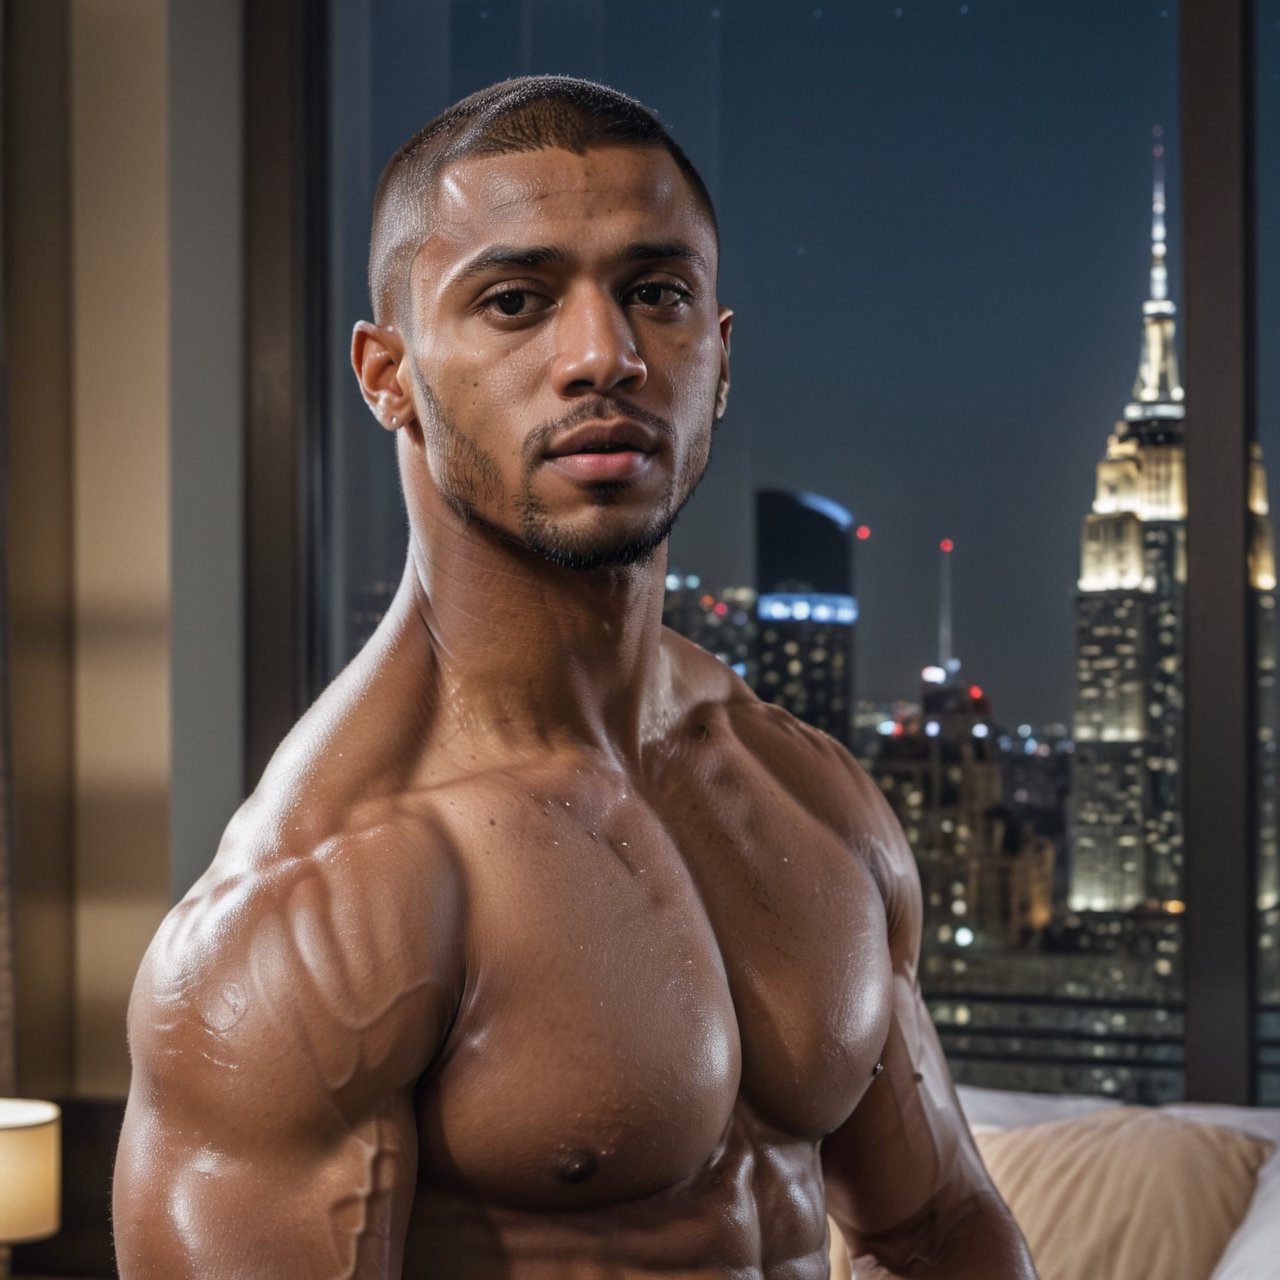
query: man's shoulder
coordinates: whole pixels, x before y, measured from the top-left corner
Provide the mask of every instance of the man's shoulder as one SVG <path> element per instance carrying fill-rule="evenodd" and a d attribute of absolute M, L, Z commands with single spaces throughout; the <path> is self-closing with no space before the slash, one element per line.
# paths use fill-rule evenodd
<path fill-rule="evenodd" d="M 830 734 L 802 720 L 784 708 L 753 695 L 748 699 L 733 700 L 724 706 L 725 719 L 738 743 L 785 789 L 830 819 L 833 824 L 852 832 L 882 804 L 881 792 L 849 750 Z"/>
<path fill-rule="evenodd" d="M 897 821 L 876 782 L 843 744 L 780 706 L 763 700 L 739 677 L 716 658 L 677 636 L 681 643 L 676 652 L 686 668 L 685 690 L 700 695 L 687 701 L 685 736 L 700 738 L 704 732 L 721 734 L 734 752 L 741 752 L 753 770 L 763 771 L 770 781 L 841 838 L 856 858 L 865 865 L 887 897 L 896 896 L 900 886 L 915 876 L 915 861 Z"/>
<path fill-rule="evenodd" d="M 758 700 L 743 678 L 728 665 L 691 640 L 665 625 L 662 631 L 662 648 L 669 666 L 673 691 L 678 702 L 687 707 L 703 704 L 726 704 Z"/>
<path fill-rule="evenodd" d="M 385 812 L 376 819 L 320 836 L 282 827 L 279 808 L 252 797 L 232 821 L 212 865 L 166 917 L 143 961 L 130 1006 L 130 1039 L 135 1055 L 153 1068 L 166 1062 L 219 1066 L 244 1075 L 263 1052 L 310 1060 L 330 1088 L 339 1089 L 354 1030 L 385 1041 L 386 1063 L 392 1074 L 422 1070 L 418 1055 L 447 1024 L 462 994 L 464 892 L 451 850 L 439 829 L 415 816 Z M 395 1030 L 395 1022 L 416 1027 L 416 1044 Z"/>
<path fill-rule="evenodd" d="M 381 918 L 411 910 L 419 913 L 427 901 L 459 893 L 457 861 L 447 833 L 428 797 L 374 796 L 361 803 L 326 806 L 310 787 L 289 791 L 257 789 L 229 822 L 211 865 L 169 915 L 163 932 L 191 934 L 179 950 L 210 958 L 220 949 L 234 950 L 274 919 L 291 923 L 323 901 L 324 909 Z"/>

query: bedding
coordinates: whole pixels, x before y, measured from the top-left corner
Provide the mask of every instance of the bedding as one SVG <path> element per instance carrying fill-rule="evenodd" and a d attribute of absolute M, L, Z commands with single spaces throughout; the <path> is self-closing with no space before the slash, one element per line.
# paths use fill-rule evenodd
<path fill-rule="evenodd" d="M 1259 1169 L 1272 1152 L 1272 1144 L 1227 1126 L 1201 1123 L 1138 1107 L 1126 1107 L 1006 1129 L 980 1128 L 975 1135 L 984 1163 L 1024 1233 L 1042 1280 L 1100 1280 L 1104 1277 L 1158 1276 L 1163 1280 L 1207 1280 L 1249 1207 Z"/>
<path fill-rule="evenodd" d="M 1199 1280 L 1276 1280 L 1280 1275 L 1280 1110 L 1177 1103 L 1153 1109 L 1124 1108 L 1111 1099 L 1014 1093 L 961 1086 L 958 1092 L 968 1119 L 997 1182 L 1010 1176 L 1006 1165 L 1024 1162 L 1022 1187 L 1001 1188 L 1011 1202 L 1028 1195 L 1025 1222 L 1014 1209 L 1030 1239 L 1033 1233 L 1031 1219 L 1064 1194 L 1080 1198 L 1073 1207 L 1075 1237 L 1069 1240 L 1077 1256 L 1110 1230 L 1113 1247 L 1123 1238 L 1138 1248 L 1144 1232 L 1152 1250 L 1171 1245 L 1177 1233 L 1195 1227 L 1198 1232 L 1219 1234 L 1236 1219 L 1219 1254 L 1219 1241 L 1207 1241 L 1203 1255 L 1186 1261 L 1199 1268 Z M 1036 1258 L 1044 1280 L 1081 1273 L 1097 1280 L 1172 1279 L 1181 1274 L 1150 1253 L 1134 1271 L 1136 1253 L 1108 1259 L 1109 1272 L 1098 1271 L 1097 1254 L 1090 1253 L 1095 1266 L 1087 1272 L 1060 1271 L 1057 1257 Z M 1100 1202 L 1094 1227 L 1088 1228 L 1090 1198 Z M 1090 1153 L 1108 1167 L 1086 1172 Z M 1044 1162 L 1043 1188 L 1035 1184 L 1037 1163 Z M 1064 1148 L 1076 1147 L 1074 1172 Z M 1146 1220 L 1129 1222 L 1138 1213 Z"/>

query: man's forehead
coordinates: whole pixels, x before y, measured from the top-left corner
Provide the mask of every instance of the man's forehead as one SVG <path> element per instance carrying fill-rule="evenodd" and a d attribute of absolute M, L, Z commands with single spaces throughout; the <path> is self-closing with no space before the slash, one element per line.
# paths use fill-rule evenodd
<path fill-rule="evenodd" d="M 436 177 L 427 242 L 471 243 L 486 230 L 561 221 L 575 221 L 617 214 L 685 231 L 704 219 L 685 178 L 666 149 L 629 146 L 593 147 L 580 154 L 557 148 L 497 155 L 467 156 L 449 165 Z"/>

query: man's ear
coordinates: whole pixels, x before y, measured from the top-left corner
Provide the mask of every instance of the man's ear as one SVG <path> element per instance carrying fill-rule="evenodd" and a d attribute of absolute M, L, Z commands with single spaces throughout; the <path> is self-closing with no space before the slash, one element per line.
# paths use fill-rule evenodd
<path fill-rule="evenodd" d="M 406 352 L 400 331 L 390 326 L 381 326 L 363 320 L 356 323 L 352 336 L 351 362 L 364 399 L 377 420 L 387 430 L 394 431 L 415 420 L 415 410 L 409 389 L 402 384 L 398 373 Z"/>
<path fill-rule="evenodd" d="M 731 309 L 721 306 L 719 314 L 719 325 L 722 343 L 721 366 L 714 411 L 715 420 L 718 421 L 725 415 L 730 384 L 729 365 L 730 342 L 733 314 Z"/>

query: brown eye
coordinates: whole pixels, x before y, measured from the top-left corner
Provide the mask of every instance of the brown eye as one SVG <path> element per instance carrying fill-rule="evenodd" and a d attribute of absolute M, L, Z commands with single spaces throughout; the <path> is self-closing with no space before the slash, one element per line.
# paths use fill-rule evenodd
<path fill-rule="evenodd" d="M 651 281 L 642 283 L 632 288 L 628 296 L 630 300 L 642 306 L 651 307 L 676 307 L 689 300 L 690 294 L 684 289 L 671 283 Z"/>
<path fill-rule="evenodd" d="M 492 300 L 503 315 L 514 316 L 521 314 L 525 306 L 526 294 L 521 291 L 508 291 L 495 296 Z"/>
<path fill-rule="evenodd" d="M 553 305 L 550 299 L 532 290 L 523 288 L 507 288 L 486 296 L 482 303 L 482 309 L 491 313 L 495 312 L 505 318 L 530 318 L 536 314 L 547 310 Z"/>

